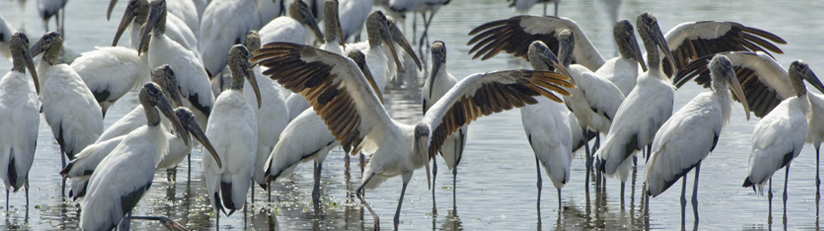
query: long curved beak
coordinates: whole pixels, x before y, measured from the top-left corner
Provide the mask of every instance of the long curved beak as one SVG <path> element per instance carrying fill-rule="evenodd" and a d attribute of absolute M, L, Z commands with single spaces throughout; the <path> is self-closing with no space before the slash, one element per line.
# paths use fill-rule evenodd
<path fill-rule="evenodd" d="M 636 61 L 639 63 L 643 71 L 643 72 L 647 72 L 648 68 L 645 61 L 644 60 L 642 51 L 640 50 L 640 46 L 638 45 L 637 40 L 633 32 L 631 30 L 630 33 L 630 38 L 629 36 L 630 41 L 627 41 L 633 48 Z"/>
<path fill-rule="evenodd" d="M 34 57 L 44 52 L 44 49 L 42 43 L 42 39 L 41 39 L 33 45 L 32 46 L 28 51 L 27 54 L 28 55 L 33 58 Z"/>
<path fill-rule="evenodd" d="M 141 48 L 148 44 L 150 38 L 149 33 L 156 26 L 159 21 L 161 16 L 161 12 L 160 12 L 153 7 L 152 7 L 150 11 L 149 16 L 145 25 L 141 33 L 141 37 L 140 42 L 138 48 Z M 138 49 L 138 53 L 139 55 L 142 49 Z"/>
<path fill-rule="evenodd" d="M 810 70 L 808 68 L 808 74 L 807 72 L 804 76 L 804 79 L 809 82 L 812 86 L 819 90 L 819 92 L 824 93 L 824 86 L 814 73 Z"/>
<path fill-rule="evenodd" d="M 175 84 L 169 92 L 173 95 L 171 97 L 173 102 L 178 106 L 183 106 L 182 95 L 182 94 L 179 89 L 179 87 Z"/>
<path fill-rule="evenodd" d="M 404 50 L 408 54 L 412 57 L 417 66 L 418 70 L 422 70 L 422 65 L 420 60 L 401 31 L 394 23 L 389 23 L 388 27 L 390 31 L 392 36 L 392 40 Z M 391 44 L 388 40 L 386 43 Z"/>
<path fill-rule="evenodd" d="M 39 79 L 37 75 L 32 56 L 33 56 L 30 49 L 25 52 L 25 60 L 24 60 L 26 67 L 30 73 L 34 82 L 35 90 L 36 88 L 36 92 L 39 96 L 40 90 Z"/>
<path fill-rule="evenodd" d="M 187 123 L 183 124 L 183 125 L 193 137 L 200 142 L 203 146 L 213 157 L 217 164 L 219 168 L 222 168 L 222 162 L 217 154 L 217 153 L 213 146 L 210 142 L 207 137 L 198 124 L 196 120 L 192 117 L 191 119 L 186 119 Z M 185 112 L 178 108 L 178 117 L 182 117 L 181 114 Z"/>
<path fill-rule="evenodd" d="M 557 55 L 558 62 L 563 66 L 570 57 L 569 56 L 571 55 L 569 51 L 570 51 L 570 45 L 569 41 L 564 40 L 560 40 L 559 43 Z"/>
<path fill-rule="evenodd" d="M 132 12 L 131 8 L 127 7 L 118 27 L 113 41 L 112 46 L 116 46 L 119 40 L 126 29 L 129 25 L 134 19 L 134 16 Z M 109 14 L 111 13 L 111 9 L 112 9 L 114 5 L 112 4 L 110 6 Z M 112 3 L 115 3 L 118 0 L 112 0 Z M 107 17 L 108 19 L 108 14 Z"/>
<path fill-rule="evenodd" d="M 110 2 L 108 6 L 107 13 L 107 21 L 109 21 L 114 8 L 118 0 L 110 0 Z"/>
<path fill-rule="evenodd" d="M 371 73 L 366 62 L 365 57 L 360 51 L 353 51 L 347 56 L 351 59 L 357 64 L 373 91 L 381 103 L 383 105 L 383 98 L 381 90 L 377 85 L 372 74 Z"/>
<path fill-rule="evenodd" d="M 672 73 L 675 73 L 678 69 L 676 68 L 673 56 L 663 35 L 660 28 L 657 23 L 656 21 L 654 24 L 650 26 L 650 29 L 653 30 L 650 35 L 652 36 L 653 40 L 654 40 L 661 51 L 664 52 L 666 59 L 668 59 L 671 66 L 672 70 L 676 70 Z"/>
<path fill-rule="evenodd" d="M 432 56 L 432 66 L 430 74 L 428 80 L 429 92 L 428 94 L 430 98 L 432 97 L 432 93 L 434 88 L 434 82 L 441 67 L 444 64 L 443 59 L 444 58 L 442 54 L 433 51 Z"/>
<path fill-rule="evenodd" d="M 259 87 L 254 74 L 252 71 L 253 65 L 246 62 L 247 67 L 245 68 L 244 69 L 244 73 L 251 86 L 253 91 L 254 91 L 256 97 L 258 109 L 259 108 L 261 107 L 261 96 Z"/>
<path fill-rule="evenodd" d="M 305 22 L 311 29 L 315 35 L 316 42 L 317 41 L 324 41 L 324 36 L 321 31 L 321 30 L 318 25 L 316 18 L 312 15 L 310 14 L 309 16 L 305 17 Z"/>
<path fill-rule="evenodd" d="M 395 44 L 393 38 L 392 34 L 384 27 L 385 28 L 381 28 L 381 34 L 385 42 L 387 47 L 390 51 L 391 54 L 396 64 L 398 70 L 402 70 L 402 65 L 401 61 L 400 61 L 396 50 L 394 44 Z"/>
<path fill-rule="evenodd" d="M 188 148 L 190 138 L 188 132 L 184 132 L 186 131 L 177 114 L 165 96 L 160 98 L 156 105 L 156 108 L 170 120 L 174 128 L 183 139 L 185 144 Z"/>
<path fill-rule="evenodd" d="M 340 21 L 341 20 L 338 20 L 337 27 L 338 34 L 339 38 L 339 45 L 340 45 L 345 48 L 345 41 L 344 37 L 342 33 L 342 27 Z"/>
<path fill-rule="evenodd" d="M 750 112 L 749 105 L 743 90 L 739 82 L 735 76 L 732 76 L 728 82 L 728 84 L 730 87 L 731 92 L 737 97 L 743 106 L 744 108 L 747 119 L 748 121 L 750 118 Z"/>

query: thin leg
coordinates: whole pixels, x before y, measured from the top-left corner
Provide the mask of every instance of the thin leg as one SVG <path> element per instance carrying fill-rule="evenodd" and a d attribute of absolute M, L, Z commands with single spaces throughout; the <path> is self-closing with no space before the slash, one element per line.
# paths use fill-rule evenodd
<path fill-rule="evenodd" d="M 267 199 L 268 197 L 267 201 L 270 202 L 271 202 L 271 191 L 272 185 L 271 183 L 267 185 Z"/>
<path fill-rule="evenodd" d="M 56 32 L 61 32 L 61 28 L 59 22 L 60 15 L 59 10 L 55 12 L 55 16 L 54 16 L 56 28 Z M 62 37 L 62 33 L 60 33 L 61 35 Z"/>
<path fill-rule="evenodd" d="M 9 209 L 9 189 L 7 186 L 6 191 L 6 213 L 8 213 Z"/>
<path fill-rule="evenodd" d="M 559 2 L 558 1 L 554 1 L 555 5 L 555 10 L 554 8 L 555 12 L 555 15 L 557 18 L 558 14 L 558 6 Z"/>
<path fill-rule="evenodd" d="M 419 47 L 419 52 L 420 56 L 418 57 L 424 57 L 423 49 L 424 41 L 426 34 L 426 21 L 427 17 L 426 16 L 426 12 L 421 12 L 421 16 L 422 14 L 425 29 L 420 38 Z M 414 24 L 413 25 L 414 27 Z M 414 29 L 413 30 L 414 32 Z"/>
<path fill-rule="evenodd" d="M 433 159 L 432 162 L 433 166 L 432 171 L 433 174 L 432 179 L 432 190 L 431 188 L 432 194 L 433 206 L 432 208 L 433 214 L 437 214 L 436 200 L 435 195 L 436 182 L 437 170 L 437 161 Z"/>
<path fill-rule="evenodd" d="M 783 212 L 784 222 L 785 220 L 784 224 L 786 224 L 787 217 L 786 208 L 788 196 L 787 192 L 788 178 L 791 163 L 788 163 L 786 167 L 785 173 L 785 177 L 783 199 L 784 210 Z"/>
<path fill-rule="evenodd" d="M 631 167 L 633 167 L 633 171 L 635 171 L 637 168 L 637 155 L 632 155 L 633 166 Z"/>
<path fill-rule="evenodd" d="M 557 189 L 558 201 L 558 206 L 559 212 L 563 210 L 562 204 L 561 189 L 562 188 L 555 188 Z"/>
<path fill-rule="evenodd" d="M 413 46 L 416 41 L 416 29 L 417 15 L 413 13 L 413 23 L 412 27 L 413 31 L 413 40 L 412 38 Z"/>
<path fill-rule="evenodd" d="M 621 204 L 621 208 L 624 209 L 624 205 L 625 199 L 624 201 L 625 189 L 625 182 L 622 181 L 621 184 L 620 200 Z"/>
<path fill-rule="evenodd" d="M 132 216 L 132 212 L 130 211 L 129 211 L 126 216 L 121 221 L 118 227 L 118 230 L 130 230 L 130 221 Z"/>
<path fill-rule="evenodd" d="M 456 157 L 454 161 L 453 170 L 452 168 L 453 180 L 453 211 L 456 211 L 456 185 L 458 158 Z"/>
<path fill-rule="evenodd" d="M 361 202 L 364 207 L 369 211 L 373 218 L 374 222 L 374 230 L 380 230 L 379 225 L 379 218 L 377 214 L 373 211 L 371 207 L 365 200 L 363 194 L 363 189 L 366 184 L 374 177 L 375 173 L 372 173 L 358 188 L 356 191 L 356 195 Z M 406 184 L 405 182 L 404 185 Z"/>
<path fill-rule="evenodd" d="M 694 223 L 697 225 L 699 221 L 698 206 L 697 193 L 699 182 L 699 175 L 700 171 L 701 161 L 699 161 L 695 168 L 695 176 L 693 192 L 692 199 L 691 201 L 694 212 L 694 219 L 695 219 Z"/>
<path fill-rule="evenodd" d="M 64 7 L 61 8 L 62 13 L 61 22 L 61 28 L 60 26 L 61 33 L 60 31 L 61 36 L 65 38 L 65 5 L 64 3 Z"/>
<path fill-rule="evenodd" d="M 685 210 L 687 199 L 686 201 L 685 193 L 687 181 L 686 175 L 682 177 L 682 182 L 681 203 L 681 220 L 682 230 L 686 229 L 685 228 Z"/>
<path fill-rule="evenodd" d="M 768 198 L 769 209 L 768 215 L 769 213 L 768 220 L 768 224 L 771 225 L 772 223 L 772 218 L 771 214 L 772 210 L 772 200 L 773 196 L 772 189 L 772 179 L 771 177 L 769 181 Z"/>
<path fill-rule="evenodd" d="M 365 155 L 362 153 L 360 153 L 359 156 L 360 168 L 362 176 L 361 174 L 362 177 L 364 173 L 365 161 Z"/>
<path fill-rule="evenodd" d="M 589 185 L 591 173 L 592 173 L 593 157 L 591 154 L 589 147 L 589 142 L 585 141 L 586 161 L 586 168 L 585 185 L 585 189 L 588 193 L 589 189 Z M 583 130 L 584 136 L 582 137 L 587 137 L 587 130 Z"/>
<path fill-rule="evenodd" d="M 543 16 L 547 16 L 547 8 L 548 2 L 544 2 L 544 11 Z"/>
<path fill-rule="evenodd" d="M 651 145 L 650 143 L 647 147 L 647 154 L 645 158 L 646 158 L 645 163 L 645 164 L 648 163 L 650 157 L 652 153 L 651 150 Z"/>
<path fill-rule="evenodd" d="M 255 192 L 255 188 L 256 186 L 254 181 L 250 186 L 251 188 L 251 203 L 254 204 L 255 198 L 254 200 Z"/>
<path fill-rule="evenodd" d="M 595 143 L 592 148 L 594 149 L 590 152 L 592 153 L 596 153 L 597 151 L 600 147 L 600 134 L 596 135 L 595 139 L 596 139 Z"/>
<path fill-rule="evenodd" d="M 26 209 L 28 212 L 29 204 L 29 182 L 28 177 L 27 175 L 24 186 L 26 199 Z"/>
<path fill-rule="evenodd" d="M 816 149 L 816 200 L 817 202 L 820 198 L 820 184 L 821 182 L 819 174 L 820 168 L 819 170 L 820 150 L 820 146 L 817 146 Z"/>
<path fill-rule="evenodd" d="M 319 201 L 320 199 L 320 180 L 322 168 L 322 162 L 317 162 L 319 161 L 315 160 L 314 183 L 314 187 L 312 193 L 313 203 L 315 215 L 317 217 L 319 217 L 320 209 Z"/>
<path fill-rule="evenodd" d="M 408 180 L 405 180 L 403 183 L 401 194 L 399 199 L 398 204 L 394 218 L 394 226 L 395 230 L 398 230 L 399 222 L 399 218 L 402 205 L 405 192 L 408 184 Z"/>
<path fill-rule="evenodd" d="M 540 163 L 536 155 L 535 159 L 536 163 L 537 181 L 537 187 L 538 191 L 537 198 L 537 206 L 538 212 L 540 215 L 540 206 L 541 198 L 542 186 L 541 167 Z M 560 205 L 560 199 L 559 201 L 559 207 Z M 539 218 L 540 220 L 540 216 L 539 214 Z"/>

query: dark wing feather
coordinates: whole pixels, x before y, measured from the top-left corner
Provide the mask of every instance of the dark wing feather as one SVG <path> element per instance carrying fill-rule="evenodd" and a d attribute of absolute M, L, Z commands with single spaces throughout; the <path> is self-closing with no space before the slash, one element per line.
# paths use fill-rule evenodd
<path fill-rule="evenodd" d="M 475 35 L 467 44 L 467 46 L 475 44 L 468 53 L 470 54 L 474 53 L 473 60 L 481 57 L 481 60 L 486 60 L 496 55 L 502 51 L 512 54 L 517 57 L 526 58 L 529 45 L 534 41 L 539 40 L 544 42 L 553 52 L 557 52 L 558 48 L 558 41 L 556 38 L 554 29 L 546 27 L 546 30 L 534 34 L 527 32 L 521 25 L 523 20 L 538 20 L 545 17 L 535 16 L 518 16 L 507 19 L 489 22 L 473 29 L 469 34 L 470 36 Z M 547 21 L 558 19 L 550 16 L 546 16 Z"/>

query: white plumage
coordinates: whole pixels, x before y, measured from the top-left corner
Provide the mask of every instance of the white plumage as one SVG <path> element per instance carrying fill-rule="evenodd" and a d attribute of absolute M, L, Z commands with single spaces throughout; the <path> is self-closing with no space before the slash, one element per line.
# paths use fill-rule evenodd
<path fill-rule="evenodd" d="M 252 29 L 257 20 L 256 7 L 256 1 L 246 0 L 225 0 L 223 1 L 216 1 L 209 4 L 203 14 L 200 24 L 199 42 L 198 49 L 203 58 L 203 65 L 205 69 L 211 76 L 215 76 L 223 70 L 227 62 L 227 56 L 229 49 L 232 45 L 245 42 L 245 34 Z"/>
<path fill-rule="evenodd" d="M 316 41 L 323 41 L 323 37 L 315 19 L 315 15 L 313 15 L 307 4 L 303 1 L 294 1 L 289 7 L 289 16 L 284 16 L 278 17 L 265 24 L 258 32 L 260 34 L 262 44 L 274 42 L 287 42 L 308 45 L 312 45 Z"/>
<path fill-rule="evenodd" d="M 108 108 L 129 91 L 136 88 L 142 84 L 149 81 L 150 74 L 151 69 L 148 65 L 148 58 L 146 55 L 138 56 L 137 50 L 121 47 L 96 47 L 95 50 L 82 53 L 80 57 L 76 58 L 71 64 L 71 68 L 81 77 L 88 88 L 93 93 L 101 108 L 104 116 Z"/>
<path fill-rule="evenodd" d="M 356 38 L 360 38 L 360 35 L 366 21 L 367 16 L 372 10 L 374 3 L 372 0 L 340 0 L 339 5 L 339 15 L 341 23 L 342 34 L 345 40 L 354 35 Z"/>
<path fill-rule="evenodd" d="M 16 33 L 16 29 L 0 14 L 0 34 L 4 35 L 0 37 L 0 56 L 7 58 L 11 57 L 10 48 L 10 40 L 13 34 Z"/>

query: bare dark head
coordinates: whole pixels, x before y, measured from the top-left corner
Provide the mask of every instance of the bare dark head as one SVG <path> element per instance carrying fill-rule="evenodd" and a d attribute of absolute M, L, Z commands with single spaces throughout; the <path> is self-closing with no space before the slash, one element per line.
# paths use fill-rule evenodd
<path fill-rule="evenodd" d="M 31 52 L 29 48 L 29 40 L 25 34 L 20 32 L 15 32 L 11 37 L 9 41 L 9 47 L 11 52 L 13 64 L 12 71 L 16 71 L 25 74 L 25 70 L 28 69 L 31 74 L 34 84 L 37 93 L 39 94 L 39 82 L 32 58 L 33 54 Z"/>
<path fill-rule="evenodd" d="M 427 175 L 427 182 L 429 187 L 431 187 L 430 172 L 429 161 L 432 157 L 429 152 L 429 147 L 430 128 L 428 124 L 424 123 L 419 123 L 415 126 L 414 137 L 414 152 L 423 160 Z"/>
<path fill-rule="evenodd" d="M 712 87 L 713 91 L 723 93 L 721 94 L 726 94 L 728 88 L 736 98 L 740 101 L 744 108 L 746 114 L 747 120 L 749 120 L 750 114 L 749 104 L 742 88 L 736 76 L 732 63 L 728 57 L 721 54 L 716 54 L 708 65 L 709 67 L 712 79 Z"/>
<path fill-rule="evenodd" d="M 246 36 L 245 45 L 246 47 L 249 51 L 251 53 L 261 48 L 261 39 L 259 34 L 256 30 L 252 30 L 248 32 L 247 32 Z"/>
<path fill-rule="evenodd" d="M 376 10 L 369 13 L 366 20 L 366 27 L 368 39 L 368 43 L 370 44 L 370 47 L 375 47 L 379 45 L 384 44 L 382 33 L 382 29 L 384 22 L 386 19 L 385 15 L 380 10 Z"/>
<path fill-rule="evenodd" d="M 339 5 L 337 0 L 325 0 L 323 10 L 323 17 L 325 20 L 325 31 L 324 29 L 325 41 L 328 43 L 333 41 L 337 39 L 341 45 L 344 40 L 342 36 L 342 32 L 339 17 L 338 9 Z"/>
<path fill-rule="evenodd" d="M 635 36 L 635 32 L 631 23 L 627 20 L 623 20 L 616 23 L 613 30 L 614 39 L 618 47 L 622 57 L 628 59 L 636 60 L 641 66 L 643 71 L 647 71 L 646 62 L 645 64 L 643 58 Z"/>
<path fill-rule="evenodd" d="M 229 88 L 237 90 L 243 89 L 244 79 L 248 80 L 256 96 L 259 109 L 261 105 L 261 99 L 260 92 L 254 73 L 251 72 L 252 65 L 247 61 L 251 58 L 251 54 L 245 46 L 238 44 L 231 47 L 228 56 L 228 64 L 232 73 L 232 80 Z"/>
<path fill-rule="evenodd" d="M 222 162 L 217 154 L 216 150 L 214 148 L 197 122 L 191 110 L 185 107 L 179 107 L 175 109 L 175 113 L 186 131 L 182 131 L 187 133 L 200 142 L 208 151 L 216 161 L 218 167 L 222 167 Z"/>
<path fill-rule="evenodd" d="M 314 34 L 317 41 L 323 41 L 324 37 L 319 27 L 317 22 L 316 17 L 312 12 L 312 10 L 308 4 L 303 0 L 295 0 L 290 4 L 289 9 L 289 16 L 301 23 L 301 24 L 310 28 Z"/>
<path fill-rule="evenodd" d="M 165 96 L 172 101 L 175 105 L 172 106 L 183 106 L 182 101 L 181 93 L 180 93 L 175 74 L 172 68 L 167 64 L 165 64 L 160 66 L 153 70 L 152 77 L 152 82 L 156 83 L 161 87 L 163 91 Z"/>
<path fill-rule="evenodd" d="M 571 30 L 566 29 L 559 32 L 557 36 L 559 43 L 558 52 L 557 56 L 565 68 L 571 64 L 573 58 L 572 55 L 574 51 L 575 41 L 575 36 Z"/>
<path fill-rule="evenodd" d="M 821 86 L 821 83 L 805 61 L 801 60 L 795 60 L 790 66 L 788 71 L 790 79 L 792 83 L 793 88 L 799 97 L 805 95 L 807 92 L 806 88 L 802 80 L 806 80 L 809 82 L 820 91 L 824 91 L 824 87 Z"/>
<path fill-rule="evenodd" d="M 669 60 L 672 70 L 676 69 L 672 54 L 658 24 L 657 19 L 649 12 L 645 12 L 638 16 L 637 19 L 636 24 L 638 32 L 641 37 L 647 52 L 647 56 L 648 68 L 653 69 L 660 69 L 660 57 L 659 50 L 664 53 L 665 58 Z"/>
<path fill-rule="evenodd" d="M 130 23 L 134 22 L 134 26 L 143 26 L 146 22 L 150 11 L 149 2 L 146 0 L 130 0 L 127 5 L 123 16 L 118 27 L 113 41 L 112 46 L 116 46 L 120 38 Z M 112 10 L 117 0 L 112 0 L 110 3 L 109 10 L 107 14 L 107 19 L 109 18 Z"/>

